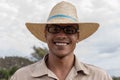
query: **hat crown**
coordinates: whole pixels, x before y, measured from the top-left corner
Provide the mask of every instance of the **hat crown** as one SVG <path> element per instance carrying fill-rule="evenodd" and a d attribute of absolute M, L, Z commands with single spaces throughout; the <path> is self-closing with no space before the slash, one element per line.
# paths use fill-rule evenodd
<path fill-rule="evenodd" d="M 70 3 L 63 1 L 54 6 L 50 13 L 49 17 L 47 21 L 47 23 L 26 23 L 27 28 L 29 29 L 32 34 L 40 40 L 44 42 L 46 42 L 45 31 L 46 24 L 72 24 L 70 23 L 74 24 L 78 24 L 79 26 L 80 31 L 79 34 L 79 41 L 80 41 L 87 38 L 91 35 L 98 29 L 99 25 L 98 23 L 81 23 L 78 21 L 77 12 L 75 6 Z"/>
<path fill-rule="evenodd" d="M 75 6 L 70 3 L 63 1 L 59 3 L 54 6 L 50 13 L 48 20 L 48 22 L 56 22 L 54 23 L 58 22 L 60 23 L 64 23 L 69 22 L 67 23 L 74 22 L 78 22 L 77 12 Z"/>

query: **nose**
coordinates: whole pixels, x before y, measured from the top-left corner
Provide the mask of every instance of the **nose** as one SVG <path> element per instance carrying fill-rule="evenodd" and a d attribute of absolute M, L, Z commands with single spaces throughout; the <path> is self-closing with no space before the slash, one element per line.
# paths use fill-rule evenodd
<path fill-rule="evenodd" d="M 62 38 L 66 38 L 67 36 L 63 31 L 62 29 L 60 32 L 56 34 L 56 37 L 58 37 L 62 39 Z"/>
<path fill-rule="evenodd" d="M 57 35 L 64 36 L 66 36 L 66 32 L 65 34 L 63 30 L 62 30 L 58 33 L 57 34 Z"/>

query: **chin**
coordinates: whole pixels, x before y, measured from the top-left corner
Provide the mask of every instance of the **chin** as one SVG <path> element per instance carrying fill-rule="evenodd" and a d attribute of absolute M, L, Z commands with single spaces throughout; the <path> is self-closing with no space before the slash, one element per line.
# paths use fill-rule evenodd
<path fill-rule="evenodd" d="M 64 58 L 71 54 L 72 53 L 67 52 L 69 53 L 63 52 L 59 52 L 61 51 L 54 53 L 55 56 L 59 58 Z M 62 54 L 61 55 L 61 53 L 62 53 Z"/>
<path fill-rule="evenodd" d="M 66 57 L 68 55 L 56 55 L 57 58 L 62 59 Z"/>

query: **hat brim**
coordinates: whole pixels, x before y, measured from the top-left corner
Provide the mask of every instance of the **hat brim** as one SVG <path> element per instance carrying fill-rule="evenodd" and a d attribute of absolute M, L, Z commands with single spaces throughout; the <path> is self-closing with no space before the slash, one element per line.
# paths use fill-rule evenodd
<path fill-rule="evenodd" d="M 57 23 L 26 23 L 26 25 L 29 31 L 36 37 L 40 40 L 46 43 L 45 34 L 45 28 L 46 24 L 59 24 Z M 96 33 L 97 28 L 98 30 L 99 24 L 98 23 L 74 23 L 80 25 L 79 26 L 79 31 L 80 29 L 79 34 L 79 41 L 83 40 L 87 38 L 93 34 L 95 31 Z M 61 24 L 71 24 L 71 23 L 58 23 Z M 72 25 L 73 24 L 74 24 L 73 22 Z"/>

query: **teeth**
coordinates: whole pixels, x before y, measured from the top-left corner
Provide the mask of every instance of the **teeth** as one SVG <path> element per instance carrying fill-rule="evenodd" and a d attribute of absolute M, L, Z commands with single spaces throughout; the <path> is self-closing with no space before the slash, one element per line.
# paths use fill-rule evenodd
<path fill-rule="evenodd" d="M 68 44 L 66 43 L 56 43 L 56 45 L 63 45 L 63 46 Z"/>

